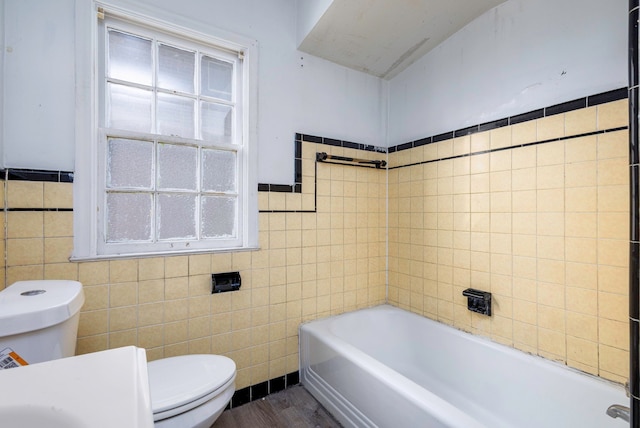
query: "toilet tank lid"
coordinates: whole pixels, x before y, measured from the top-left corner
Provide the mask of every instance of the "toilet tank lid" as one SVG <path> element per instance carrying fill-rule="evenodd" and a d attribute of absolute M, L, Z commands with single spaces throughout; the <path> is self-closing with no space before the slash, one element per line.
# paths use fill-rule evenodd
<path fill-rule="evenodd" d="M 70 318 L 78 312 L 84 303 L 84 296 L 81 282 L 65 280 L 33 280 L 31 281 L 19 281 L 0 291 L 0 337 L 8 336 L 37 330 L 58 324 Z"/>

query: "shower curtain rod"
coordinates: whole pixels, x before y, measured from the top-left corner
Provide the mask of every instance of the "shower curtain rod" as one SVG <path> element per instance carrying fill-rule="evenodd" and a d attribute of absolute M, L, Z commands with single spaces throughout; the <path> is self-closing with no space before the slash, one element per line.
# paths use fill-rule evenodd
<path fill-rule="evenodd" d="M 358 164 L 357 166 L 369 166 L 374 167 L 378 169 L 385 167 L 387 163 L 383 160 L 370 160 L 355 158 L 333 155 L 329 155 L 325 152 L 316 152 L 316 160 L 319 162 L 325 162 L 328 160 L 334 160 L 344 162 L 353 162 Z"/>

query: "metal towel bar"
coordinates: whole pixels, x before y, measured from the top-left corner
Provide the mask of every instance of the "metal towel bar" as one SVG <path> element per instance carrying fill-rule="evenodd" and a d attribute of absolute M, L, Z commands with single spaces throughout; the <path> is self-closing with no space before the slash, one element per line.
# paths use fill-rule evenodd
<path fill-rule="evenodd" d="M 317 152 L 316 155 L 316 160 L 319 162 L 326 162 L 327 160 L 331 160 L 343 162 L 350 162 L 358 164 L 357 166 L 370 166 L 379 169 L 384 167 L 388 164 L 383 160 L 371 160 L 340 156 L 334 155 L 330 155 L 325 152 Z"/>

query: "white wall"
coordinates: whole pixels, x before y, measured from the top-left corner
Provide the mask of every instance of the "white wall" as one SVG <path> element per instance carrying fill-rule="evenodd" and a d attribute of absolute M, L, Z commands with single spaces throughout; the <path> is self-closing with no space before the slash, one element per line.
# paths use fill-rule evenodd
<path fill-rule="evenodd" d="M 626 0 L 509 0 L 471 23 L 389 82 L 344 68 L 296 50 L 296 0 L 136 0 L 137 4 L 145 4 L 185 18 L 259 40 L 258 182 L 293 184 L 293 140 L 295 131 L 377 145 L 394 145 L 426 136 L 513 115 L 626 85 Z M 74 170 L 75 143 L 74 44 L 74 0 L 0 0 L 5 9 L 1 32 L 5 39 L 0 90 L 4 87 L 1 141 L 3 167 Z"/>
<path fill-rule="evenodd" d="M 2 121 L 3 163 L 4 167 L 62 170 L 73 170 L 75 105 L 74 100 L 74 0 L 41 1 L 35 0 L 8 0 L 4 2 L 4 16 L 2 28 L 4 39 L 3 49 L 4 63 L 2 84 L 4 88 Z"/>
<path fill-rule="evenodd" d="M 164 15 L 176 15 L 188 20 L 258 40 L 259 45 L 258 80 L 258 139 L 259 151 L 258 182 L 293 184 L 294 135 L 300 132 L 377 145 L 385 145 L 386 103 L 380 100 L 381 94 L 386 94 L 385 82 L 296 51 L 296 0 L 135 0 L 137 6 L 161 9 Z M 13 46 L 13 53 L 5 55 L 5 112 L 11 112 L 2 119 L 5 129 L 4 167 L 74 170 L 74 62 L 74 45 L 75 17 L 74 0 L 0 0 L 6 3 L 4 26 L 7 45 Z M 113 0 L 121 5 L 125 1 Z"/>
<path fill-rule="evenodd" d="M 391 81 L 389 91 L 389 118 L 388 141 L 390 146 L 425 137 L 526 112 L 589 95 L 627 86 L 627 1 L 620 0 L 510 0 L 486 13 L 466 26 Z"/>

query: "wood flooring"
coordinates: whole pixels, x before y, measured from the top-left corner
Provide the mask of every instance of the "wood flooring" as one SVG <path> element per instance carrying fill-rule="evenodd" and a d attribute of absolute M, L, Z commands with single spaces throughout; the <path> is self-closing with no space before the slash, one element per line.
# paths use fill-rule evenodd
<path fill-rule="evenodd" d="M 296 385 L 266 397 L 223 412 L 211 428 L 319 428 L 338 428 L 342 426 L 300 385 Z"/>

